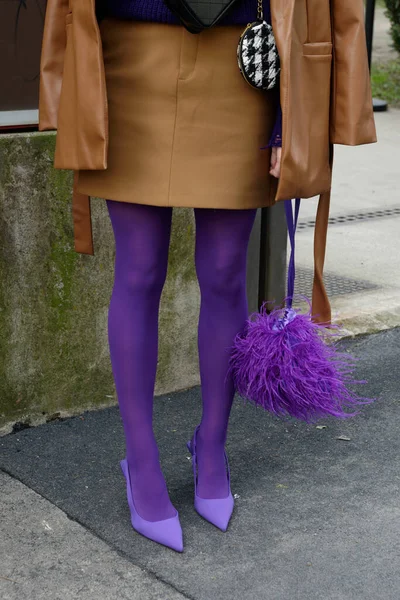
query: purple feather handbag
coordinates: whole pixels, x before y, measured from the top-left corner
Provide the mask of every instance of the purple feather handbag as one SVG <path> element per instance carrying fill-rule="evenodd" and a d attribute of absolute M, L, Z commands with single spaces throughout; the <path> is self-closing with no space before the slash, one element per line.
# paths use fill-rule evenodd
<path fill-rule="evenodd" d="M 346 353 L 338 351 L 332 339 L 334 326 L 328 329 L 326 324 L 313 322 L 311 314 L 311 302 L 305 297 L 310 307 L 308 314 L 302 314 L 293 308 L 295 273 L 295 236 L 301 200 L 296 198 L 294 214 L 291 200 L 285 200 L 285 211 L 291 250 L 288 272 L 288 288 L 284 308 L 269 310 L 270 303 L 264 302 L 259 312 L 250 315 L 243 331 L 236 336 L 231 351 L 227 376 L 232 375 L 236 391 L 241 397 L 279 417 L 293 417 L 310 423 L 324 417 L 349 418 L 360 412 L 346 412 L 343 408 L 372 403 L 376 399 L 360 398 L 348 387 L 366 382 L 354 380 L 355 359 Z"/>

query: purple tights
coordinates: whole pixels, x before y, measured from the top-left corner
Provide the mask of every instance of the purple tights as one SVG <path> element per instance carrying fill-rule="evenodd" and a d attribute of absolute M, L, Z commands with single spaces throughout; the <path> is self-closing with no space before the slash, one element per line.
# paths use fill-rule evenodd
<path fill-rule="evenodd" d="M 159 454 L 152 427 L 153 398 L 157 364 L 158 342 L 158 313 L 161 294 L 166 277 L 172 214 L 172 207 L 160 207 L 106 200 L 116 241 L 115 277 L 109 312 L 109 340 L 112 368 L 125 435 L 127 458 L 130 470 L 133 496 L 137 510 L 144 519 L 154 521 L 174 516 L 175 510 L 169 498 L 159 459 Z M 236 334 L 242 329 L 248 316 L 246 289 L 246 259 L 248 242 L 257 209 L 238 210 L 194 208 L 196 225 L 195 266 L 201 293 L 201 303 L 198 328 L 198 344 L 202 399 L 202 420 L 197 438 L 198 460 L 198 495 L 205 498 L 220 498 L 228 495 L 228 487 L 224 457 L 224 447 L 234 391 L 233 382 L 228 378 L 225 384 L 230 347 Z"/>

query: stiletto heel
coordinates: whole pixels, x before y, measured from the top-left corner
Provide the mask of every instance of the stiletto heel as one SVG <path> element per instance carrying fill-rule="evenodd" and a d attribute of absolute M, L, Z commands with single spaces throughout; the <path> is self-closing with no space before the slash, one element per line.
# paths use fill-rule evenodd
<path fill-rule="evenodd" d="M 234 499 L 231 492 L 230 483 L 230 470 L 227 456 L 225 451 L 225 457 L 229 490 L 229 494 L 226 498 L 216 499 L 210 499 L 202 498 L 197 495 L 197 466 L 196 443 L 196 437 L 200 426 L 197 426 L 194 432 L 192 440 L 187 443 L 187 447 L 192 456 L 192 460 L 194 480 L 194 506 L 199 515 L 223 531 L 226 532 L 234 507 Z"/>
<path fill-rule="evenodd" d="M 183 552 L 183 536 L 178 513 L 177 511 L 174 517 L 154 522 L 143 519 L 138 513 L 135 507 L 132 494 L 129 468 L 126 458 L 119 463 L 126 480 L 127 490 L 127 499 L 130 510 L 132 527 L 139 533 L 145 537 L 179 552 Z"/>

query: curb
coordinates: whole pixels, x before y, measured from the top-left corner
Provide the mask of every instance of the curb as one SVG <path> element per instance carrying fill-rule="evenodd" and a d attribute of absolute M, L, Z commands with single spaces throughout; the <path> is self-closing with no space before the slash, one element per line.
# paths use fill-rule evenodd
<path fill-rule="evenodd" d="M 377 333 L 387 330 L 395 328 L 400 326 L 400 290 L 396 289 L 380 289 L 361 293 L 334 297 L 331 301 L 332 311 L 332 321 L 342 328 L 339 338 L 344 338 Z"/>

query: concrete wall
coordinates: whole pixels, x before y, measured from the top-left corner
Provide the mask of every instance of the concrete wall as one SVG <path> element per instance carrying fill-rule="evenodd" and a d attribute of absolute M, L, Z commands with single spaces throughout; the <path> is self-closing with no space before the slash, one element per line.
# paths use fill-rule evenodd
<path fill-rule="evenodd" d="M 77 254 L 74 250 L 71 211 L 72 172 L 53 169 L 55 133 L 26 133 L 0 136 L 0 427 L 4 433 L 15 422 L 36 423 L 62 415 L 110 404 L 116 402 L 109 358 L 107 335 L 107 314 L 113 279 L 114 241 L 105 203 L 102 199 L 92 199 L 95 251 L 94 257 Z M 168 274 L 161 301 L 159 325 L 159 359 L 155 394 L 159 394 L 190 387 L 199 383 L 197 346 L 197 325 L 199 306 L 199 290 L 193 262 L 195 231 L 193 209 L 174 208 Z M 248 259 L 248 294 L 250 311 L 257 310 L 260 216 L 259 210 L 250 243 Z"/>
<path fill-rule="evenodd" d="M 72 185 L 72 172 L 52 169 L 55 136 L 52 132 L 0 136 L 0 424 L 28 419 L 33 422 L 51 417 L 57 412 L 73 412 L 115 402 L 115 395 L 110 366 L 107 338 L 107 312 L 112 286 L 114 243 L 105 203 L 102 199 L 92 199 L 95 247 L 95 257 L 80 255 L 74 251 L 70 202 Z M 156 389 L 157 394 L 198 384 L 197 334 L 196 330 L 199 305 L 199 291 L 193 263 L 194 239 L 193 211 L 189 209 L 175 209 L 169 259 L 169 271 L 162 297 L 160 316 L 159 362 Z"/>

